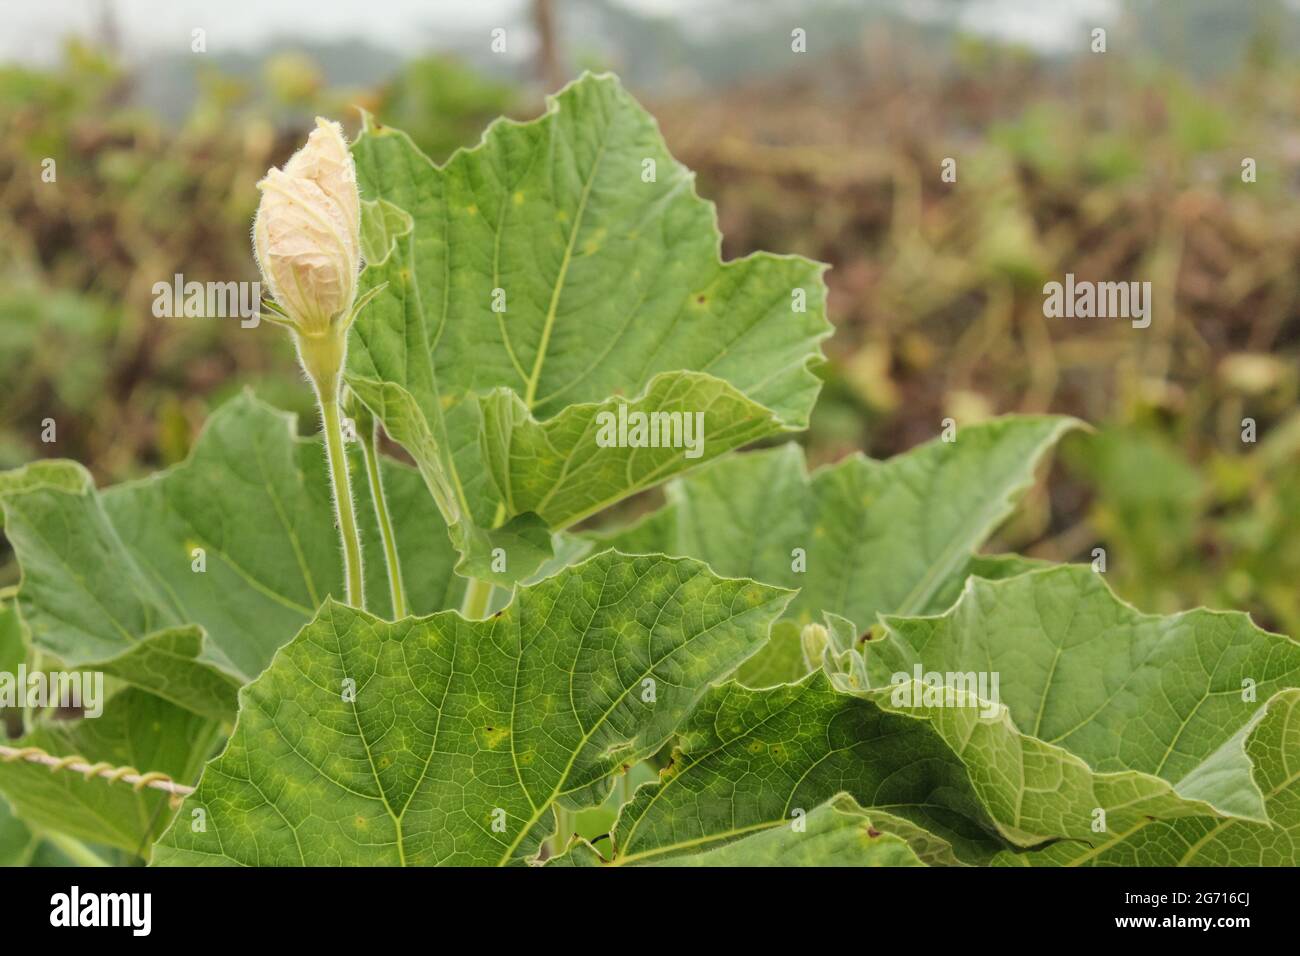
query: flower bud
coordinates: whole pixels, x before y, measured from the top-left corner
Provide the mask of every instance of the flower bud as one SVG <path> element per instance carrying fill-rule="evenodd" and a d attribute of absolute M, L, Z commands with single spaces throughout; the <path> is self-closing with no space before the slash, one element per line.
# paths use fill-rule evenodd
<path fill-rule="evenodd" d="M 355 298 L 360 262 L 360 207 L 354 165 L 339 124 L 317 117 L 317 128 L 311 132 L 305 145 L 280 169 L 271 169 L 257 187 L 263 192 L 253 227 L 254 250 L 259 267 L 274 298 L 302 335 L 319 336 L 329 332 L 340 320 L 347 320 Z"/>
<path fill-rule="evenodd" d="M 801 630 L 801 644 L 806 664 L 810 669 L 817 669 L 821 667 L 823 655 L 830 644 L 829 633 L 823 625 L 816 623 L 808 623 Z"/>

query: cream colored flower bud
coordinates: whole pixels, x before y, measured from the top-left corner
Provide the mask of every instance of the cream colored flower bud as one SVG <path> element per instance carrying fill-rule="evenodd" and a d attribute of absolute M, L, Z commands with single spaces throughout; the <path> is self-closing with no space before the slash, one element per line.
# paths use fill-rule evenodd
<path fill-rule="evenodd" d="M 816 669 L 821 666 L 823 654 L 830 645 L 829 633 L 823 625 L 816 623 L 808 623 L 801 629 L 801 643 L 805 661 L 810 668 Z"/>
<path fill-rule="evenodd" d="M 263 192 L 253 229 L 255 256 L 272 295 L 303 335 L 321 336 L 349 317 L 355 298 L 360 264 L 360 205 L 353 162 L 339 124 L 319 118 L 305 145 L 280 169 L 271 169 L 257 187 Z"/>

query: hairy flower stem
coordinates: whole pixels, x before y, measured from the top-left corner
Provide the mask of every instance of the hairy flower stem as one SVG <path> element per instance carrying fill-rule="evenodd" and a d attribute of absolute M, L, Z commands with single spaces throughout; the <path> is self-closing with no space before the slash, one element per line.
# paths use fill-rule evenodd
<path fill-rule="evenodd" d="M 462 602 L 461 615 L 467 619 L 472 620 L 482 619 L 486 617 L 492 593 L 493 587 L 491 582 L 478 579 L 470 579 Z"/>
<path fill-rule="evenodd" d="M 344 553 L 347 603 L 355 607 L 364 607 L 362 559 L 342 433 L 337 393 L 334 398 L 320 401 L 337 519 Z"/>
<path fill-rule="evenodd" d="M 341 425 L 339 402 L 342 372 L 346 350 L 346 330 L 331 331 L 319 336 L 300 334 L 295 336 L 300 360 L 315 388 L 320 409 L 338 528 L 343 549 L 346 586 L 346 602 L 353 607 L 364 608 L 364 594 L 361 550 Z"/>
<path fill-rule="evenodd" d="M 376 445 L 377 424 L 370 420 L 368 414 L 360 414 L 356 417 L 359 437 L 363 450 L 368 481 L 385 555 L 394 620 L 401 619 L 407 615 L 399 556 L 397 551 L 392 524 L 383 487 Z"/>

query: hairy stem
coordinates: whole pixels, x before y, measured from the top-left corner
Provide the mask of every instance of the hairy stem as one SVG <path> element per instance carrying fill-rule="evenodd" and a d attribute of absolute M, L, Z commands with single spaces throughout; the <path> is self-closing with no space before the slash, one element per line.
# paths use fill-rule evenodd
<path fill-rule="evenodd" d="M 364 608 L 364 594 L 361 551 L 341 426 L 336 388 L 334 395 L 327 399 L 322 393 L 320 404 L 337 521 L 344 554 L 347 604 Z"/>
<path fill-rule="evenodd" d="M 493 586 L 491 582 L 471 578 L 463 599 L 461 611 L 462 616 L 471 620 L 485 618 L 491 601 Z M 493 521 L 493 528 L 500 527 L 505 517 L 505 507 L 504 502 L 499 502 Z"/>
<path fill-rule="evenodd" d="M 468 620 L 477 620 L 486 617 L 492 593 L 493 587 L 492 582 L 470 578 L 464 597 L 460 614 Z"/>
<path fill-rule="evenodd" d="M 401 619 L 407 614 L 401 570 L 392 524 L 383 487 L 376 445 L 376 424 L 372 421 L 367 428 L 362 420 L 358 420 L 358 431 L 363 450 L 368 481 L 385 555 L 394 619 Z"/>
<path fill-rule="evenodd" d="M 349 605 L 364 609 L 364 594 L 361 550 L 351 489 L 350 477 L 342 433 L 340 411 L 340 394 L 347 347 L 346 328 L 332 329 L 320 335 L 295 334 L 295 341 L 300 361 L 315 389 L 321 414 L 337 524 L 343 548 L 346 586 L 346 601 Z"/>

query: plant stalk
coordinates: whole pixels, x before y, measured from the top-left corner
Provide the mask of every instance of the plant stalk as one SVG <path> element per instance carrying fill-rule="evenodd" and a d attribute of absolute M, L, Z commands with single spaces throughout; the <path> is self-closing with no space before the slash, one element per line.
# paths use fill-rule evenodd
<path fill-rule="evenodd" d="M 42 832 L 41 837 L 50 843 L 77 865 L 83 867 L 110 867 L 109 863 L 80 841 L 57 832 Z"/>
<path fill-rule="evenodd" d="M 333 398 L 320 401 L 337 520 L 344 553 L 347 603 L 355 607 L 364 607 L 364 594 L 361 552 L 342 433 L 337 390 Z"/>
<path fill-rule="evenodd" d="M 471 578 L 466 589 L 461 609 L 461 615 L 470 620 L 478 620 L 486 617 L 492 594 L 493 588 L 492 582 Z"/>
<path fill-rule="evenodd" d="M 407 615 L 399 556 L 396 546 L 394 533 L 382 481 L 376 444 L 377 424 L 372 421 L 367 424 L 363 418 L 358 418 L 358 432 L 363 451 L 370 490 L 385 555 L 394 620 L 401 619 Z"/>
<path fill-rule="evenodd" d="M 297 334 L 295 338 L 301 364 L 315 387 L 320 408 L 337 522 L 344 555 L 346 590 L 346 602 L 353 607 L 364 608 L 362 558 L 340 416 L 340 392 L 346 348 L 346 329 L 333 329 L 322 335 Z"/>

